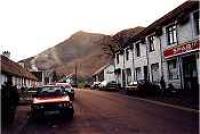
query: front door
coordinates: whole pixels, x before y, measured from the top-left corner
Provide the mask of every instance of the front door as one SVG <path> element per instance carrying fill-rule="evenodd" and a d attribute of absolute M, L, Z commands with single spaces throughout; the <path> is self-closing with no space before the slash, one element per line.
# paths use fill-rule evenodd
<path fill-rule="evenodd" d="M 144 69 L 144 80 L 147 81 L 147 78 L 148 70 L 147 66 L 144 66 L 143 71 Z"/>
<path fill-rule="evenodd" d="M 198 90 L 198 80 L 197 76 L 198 78 L 197 68 L 195 56 L 189 56 L 184 58 L 183 59 L 183 70 L 184 84 L 184 88 L 187 89 L 194 89 Z"/>
<path fill-rule="evenodd" d="M 126 69 L 122 70 L 122 85 L 124 88 L 126 84 L 125 73 L 126 70 L 124 70 Z"/>

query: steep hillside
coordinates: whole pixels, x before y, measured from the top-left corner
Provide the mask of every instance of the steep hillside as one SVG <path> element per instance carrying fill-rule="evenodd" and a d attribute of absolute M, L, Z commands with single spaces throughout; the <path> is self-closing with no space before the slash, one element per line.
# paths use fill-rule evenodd
<path fill-rule="evenodd" d="M 79 76 L 80 75 L 85 76 L 90 75 L 94 72 L 99 68 L 108 62 L 111 59 L 106 55 L 105 55 L 103 51 L 101 46 L 99 46 L 97 42 L 102 39 L 105 35 L 101 34 L 88 33 L 80 31 L 74 34 L 68 39 L 60 43 L 53 47 L 48 49 L 33 57 L 23 60 L 29 68 L 33 65 L 34 65 L 40 69 L 50 69 L 52 68 L 57 70 L 57 71 L 60 75 L 74 73 L 75 64 L 76 66 L 77 64 Z"/>
<path fill-rule="evenodd" d="M 26 67 L 30 68 L 34 66 L 35 66 L 40 69 L 55 69 L 58 74 L 61 75 L 66 74 L 64 75 L 75 73 L 75 67 L 77 67 L 78 75 L 83 76 L 90 76 L 98 69 L 108 63 L 111 59 L 111 55 L 105 54 L 107 50 L 106 50 L 108 46 L 109 48 L 108 42 L 104 42 L 104 41 L 113 39 L 117 41 L 121 44 L 122 44 L 130 38 L 143 30 L 144 28 L 140 26 L 137 27 L 124 30 L 123 30 L 117 33 L 113 36 L 92 33 L 88 33 L 81 31 L 78 32 L 72 35 L 71 37 L 64 41 L 58 44 L 53 47 L 48 49 L 33 57 L 20 61 L 20 62 L 24 62 Z M 113 48 L 116 44 L 111 41 L 112 42 L 110 42 Z"/>

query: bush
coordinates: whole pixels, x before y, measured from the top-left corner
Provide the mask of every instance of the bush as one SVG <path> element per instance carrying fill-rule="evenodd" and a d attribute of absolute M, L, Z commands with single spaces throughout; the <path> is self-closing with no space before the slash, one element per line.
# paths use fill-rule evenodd
<path fill-rule="evenodd" d="M 154 84 L 148 81 L 140 81 L 139 83 L 138 81 L 137 94 L 140 96 L 158 96 L 162 93 L 161 92 L 159 85 Z"/>
<path fill-rule="evenodd" d="M 163 92 L 163 96 L 169 97 L 173 97 L 173 96 L 177 95 L 178 92 L 176 88 L 170 83 L 169 85 L 168 83 L 168 88 L 166 88 Z"/>
<path fill-rule="evenodd" d="M 2 105 L 1 110 L 2 120 L 1 118 L 3 128 L 4 127 L 8 127 L 14 120 L 16 109 L 17 104 L 18 106 L 19 96 L 17 90 L 18 89 L 14 86 L 11 86 L 11 84 L 7 83 L 4 85 L 2 85 L 1 94 L 1 99 Z"/>

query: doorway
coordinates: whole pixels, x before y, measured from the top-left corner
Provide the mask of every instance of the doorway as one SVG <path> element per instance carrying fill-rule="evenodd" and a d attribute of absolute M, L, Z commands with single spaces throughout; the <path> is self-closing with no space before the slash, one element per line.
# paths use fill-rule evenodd
<path fill-rule="evenodd" d="M 193 56 L 184 57 L 183 60 L 183 72 L 184 84 L 184 88 L 187 89 L 193 89 L 198 90 L 198 76 L 197 67 L 195 55 L 191 55 Z"/>
<path fill-rule="evenodd" d="M 148 70 L 147 66 L 144 66 L 143 71 L 144 69 L 144 80 L 147 81 Z"/>
<path fill-rule="evenodd" d="M 125 87 L 126 83 L 126 80 L 125 75 L 126 77 L 125 72 L 126 70 L 124 68 L 122 71 L 122 87 Z"/>

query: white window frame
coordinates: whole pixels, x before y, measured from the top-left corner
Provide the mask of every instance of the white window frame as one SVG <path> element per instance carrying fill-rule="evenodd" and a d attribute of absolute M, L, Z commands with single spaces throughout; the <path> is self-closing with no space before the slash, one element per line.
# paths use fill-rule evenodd
<path fill-rule="evenodd" d="M 174 44 L 178 42 L 177 35 L 177 25 L 176 24 L 172 24 L 166 27 L 166 31 L 167 35 L 166 33 L 167 37 L 168 45 Z"/>

